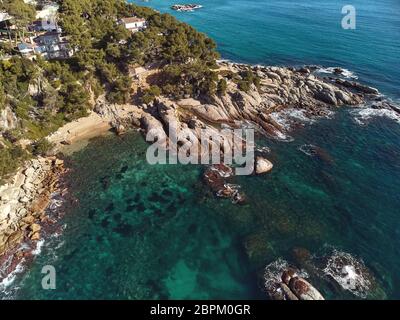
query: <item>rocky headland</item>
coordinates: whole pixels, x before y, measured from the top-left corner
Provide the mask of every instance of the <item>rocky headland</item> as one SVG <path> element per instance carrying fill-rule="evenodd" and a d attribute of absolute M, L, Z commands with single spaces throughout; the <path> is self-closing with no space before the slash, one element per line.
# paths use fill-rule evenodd
<path fill-rule="evenodd" d="M 254 127 L 258 133 L 277 139 L 285 139 L 287 133 L 301 123 L 301 118 L 310 119 L 327 116 L 339 106 L 358 106 L 370 100 L 378 99 L 379 94 L 378 90 L 357 83 L 335 78 L 323 78 L 315 75 L 312 68 L 293 68 L 252 66 L 224 62 L 220 62 L 220 78 L 227 71 L 234 75 L 250 69 L 261 79 L 258 87 L 252 84 L 247 92 L 240 90 L 235 82 L 227 78 L 227 89 L 225 94 L 212 96 L 205 99 L 193 99 L 189 97 L 176 101 L 169 100 L 165 98 L 158 98 L 152 104 L 140 106 L 141 126 L 146 132 L 153 129 L 163 131 L 168 136 L 168 129 L 171 125 L 177 130 L 190 129 L 195 136 L 200 128 L 209 130 L 218 135 L 220 128 L 238 128 L 246 126 Z M 284 125 L 279 121 L 282 116 L 287 116 L 288 126 Z"/>
<path fill-rule="evenodd" d="M 201 134 L 205 132 L 209 135 L 225 141 L 229 140 L 224 129 L 253 128 L 257 134 L 280 140 L 290 140 L 290 131 L 322 117 L 328 117 L 338 108 L 343 106 L 360 107 L 368 104 L 374 108 L 383 108 L 396 112 L 400 111 L 396 105 L 382 97 L 377 89 L 347 79 L 341 68 L 335 68 L 335 72 L 327 76 L 322 76 L 317 72 L 321 69 L 315 66 L 295 67 L 277 67 L 255 66 L 219 61 L 218 78 L 226 80 L 226 89 L 224 93 L 195 99 L 189 96 L 179 100 L 173 100 L 161 95 L 151 103 L 143 104 L 111 105 L 102 99 L 96 103 L 95 111 L 103 117 L 108 118 L 111 125 L 118 134 L 122 134 L 129 128 L 140 128 L 144 134 L 152 132 L 167 140 L 167 149 L 179 149 L 184 142 L 194 143 L 193 137 L 200 146 Z M 235 203 L 245 203 L 245 192 L 233 182 L 234 172 L 222 160 L 221 164 L 209 166 L 204 173 L 204 180 L 218 197 L 229 198 Z M 266 158 L 268 154 L 256 146 L 254 174 L 264 174 L 272 170 L 273 164 Z M 248 90 L 241 90 L 237 80 L 243 73 L 250 71 L 259 78 L 259 85 L 251 84 Z M 173 143 L 169 136 L 171 129 L 178 137 L 182 132 L 183 140 Z M 233 149 L 233 144 L 222 144 L 220 152 L 223 160 L 224 148 Z M 209 148 L 213 148 L 215 139 L 209 139 Z M 245 140 L 239 140 L 240 147 L 245 149 Z M 200 147 L 196 156 L 200 157 L 202 151 Z M 154 75 L 154 70 L 148 70 L 148 73 Z"/>
<path fill-rule="evenodd" d="M 196 137 L 200 143 L 200 133 L 205 131 L 224 140 L 224 132 L 220 129 L 230 129 L 250 127 L 255 129 L 258 134 L 281 140 L 288 140 L 290 131 L 312 120 L 331 115 L 336 109 L 342 106 L 360 106 L 368 102 L 384 108 L 395 108 L 390 102 L 383 102 L 378 90 L 343 78 L 339 75 L 333 75 L 329 77 L 322 77 L 317 74 L 318 67 L 303 67 L 299 68 L 252 66 L 221 61 L 219 65 L 219 79 L 226 79 L 226 92 L 202 99 L 194 99 L 189 97 L 179 100 L 171 100 L 165 97 L 159 97 L 152 103 L 139 106 L 130 122 L 140 126 L 144 133 L 157 132 L 168 139 L 170 128 L 175 132 L 185 132 L 186 136 Z M 218 197 L 231 198 L 234 203 L 242 203 L 246 197 L 234 184 L 228 183 L 234 173 L 228 173 L 225 165 L 211 167 L 205 171 L 204 178 Z M 247 91 L 241 90 L 235 79 L 243 73 L 250 70 L 260 79 L 258 87 L 252 83 Z M 265 173 L 271 170 L 274 165 L 265 157 L 265 153 L 256 152 L 255 174 Z M 222 158 L 224 153 L 224 148 L 233 148 L 230 144 L 222 146 L 221 150 Z M 121 127 L 117 118 L 114 124 L 116 128 Z M 122 127 L 128 127 L 125 117 Z M 210 149 L 214 142 L 210 139 L 209 143 Z"/>

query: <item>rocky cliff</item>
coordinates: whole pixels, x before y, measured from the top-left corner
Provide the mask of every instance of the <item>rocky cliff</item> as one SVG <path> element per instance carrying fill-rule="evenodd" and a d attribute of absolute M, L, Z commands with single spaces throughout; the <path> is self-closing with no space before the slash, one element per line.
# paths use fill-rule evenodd
<path fill-rule="evenodd" d="M 18 171 L 10 182 L 0 187 L 0 258 L 7 251 L 13 250 L 18 245 L 25 240 L 32 241 L 36 241 L 40 239 L 40 224 L 46 219 L 45 210 L 50 202 L 51 194 L 58 189 L 58 178 L 65 170 L 63 166 L 63 161 L 53 157 L 39 158 L 28 161 L 25 166 Z"/>

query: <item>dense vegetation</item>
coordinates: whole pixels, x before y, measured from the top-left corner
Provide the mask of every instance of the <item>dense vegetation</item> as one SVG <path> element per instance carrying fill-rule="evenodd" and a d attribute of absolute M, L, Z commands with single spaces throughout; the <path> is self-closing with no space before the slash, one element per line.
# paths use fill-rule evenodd
<path fill-rule="evenodd" d="M 17 129 L 2 132 L 4 138 L 0 140 L 0 175 L 13 170 L 8 159 L 15 157 L 22 159 L 26 156 L 25 151 L 9 147 L 8 143 L 13 143 L 23 138 L 33 140 L 32 146 L 27 149 L 32 155 L 42 151 L 37 142 L 65 123 L 84 115 L 91 106 L 94 98 L 105 92 L 108 101 L 115 103 L 126 103 L 136 96 L 142 103 L 149 103 L 156 97 L 162 94 L 174 99 L 189 96 L 201 98 L 215 94 L 224 95 L 227 88 L 226 80 L 220 77 L 215 70 L 218 56 L 213 41 L 187 24 L 178 21 L 170 15 L 159 13 L 151 9 L 130 4 L 123 0 L 58 0 L 59 7 L 59 22 L 74 54 L 71 59 L 60 61 L 45 61 L 38 57 L 33 61 L 17 56 L 9 60 L 0 60 L 0 111 L 7 106 L 16 114 L 19 124 Z M 21 0 L 3 0 L 0 4 L 0 9 L 8 11 L 13 17 L 13 22 L 17 27 L 16 37 L 21 38 L 27 31 L 27 25 L 35 19 L 35 8 Z M 134 67 L 150 65 L 160 71 L 150 80 L 150 88 L 132 92 L 132 78 L 129 72 Z M 137 16 L 146 19 L 148 27 L 141 32 L 131 33 L 118 23 L 119 18 Z M 256 83 L 257 79 L 250 73 L 236 79 L 239 87 L 246 91 L 251 83 Z M 10 38 L 9 43 L 4 41 L 1 50 L 9 53 L 15 40 Z"/>
<path fill-rule="evenodd" d="M 157 96 L 163 93 L 175 98 L 187 95 L 213 94 L 216 90 L 217 75 L 210 69 L 215 66 L 217 55 L 214 42 L 188 25 L 178 21 L 170 15 L 158 13 L 151 9 L 136 6 L 121 0 L 59 0 L 59 21 L 74 53 L 73 58 L 65 61 L 45 61 L 39 58 L 33 61 L 14 55 L 13 59 L 0 61 L 0 110 L 9 107 L 18 118 L 18 128 L 6 131 L 0 129 L 3 137 L 0 141 L 0 176 L 12 171 L 30 154 L 37 154 L 48 148 L 42 138 L 65 123 L 84 115 L 90 107 L 90 100 L 104 92 L 109 102 L 122 103 L 128 102 L 135 92 L 131 91 L 132 80 L 129 76 L 129 66 L 152 64 L 160 69 L 161 75 L 149 89 L 138 92 L 142 102 L 149 103 Z M 21 0 L 3 0 L 0 4 L 0 9 L 13 16 L 13 23 L 17 28 L 8 42 L 3 43 L 0 49 L 3 53 L 17 53 L 11 48 L 28 32 L 27 27 L 35 18 L 35 8 Z M 119 18 L 135 16 L 146 18 L 149 27 L 144 31 L 133 34 L 117 23 Z M 15 146 L 16 142 L 24 138 L 34 141 L 27 151 Z"/>
<path fill-rule="evenodd" d="M 13 23 L 16 28 L 16 32 L 12 33 L 15 37 L 15 43 L 18 38 L 22 38 L 25 34 L 27 30 L 28 24 L 35 19 L 36 12 L 35 8 L 31 5 L 26 3 L 22 0 L 0 0 L 0 12 L 6 12 L 13 17 Z"/>
<path fill-rule="evenodd" d="M 107 90 L 107 97 L 110 101 L 120 103 L 126 102 L 129 98 L 131 79 L 127 76 L 129 67 L 134 64 L 141 65 L 151 64 L 160 68 L 164 75 L 158 78 L 155 83 L 163 93 L 175 98 L 188 94 L 195 95 L 215 93 L 215 83 L 216 77 L 210 68 L 215 67 L 215 60 L 218 56 L 215 50 L 215 43 L 203 34 L 198 32 L 190 26 L 177 20 L 168 14 L 160 14 L 151 9 L 128 4 L 122 0 L 62 0 L 61 5 L 61 23 L 64 30 L 70 37 L 71 44 L 76 52 L 72 61 L 80 70 L 92 73 L 98 77 Z M 146 30 L 132 34 L 121 25 L 116 23 L 116 19 L 133 16 L 133 15 L 147 19 L 148 26 Z M 143 100 L 148 101 L 150 95 L 146 94 Z"/>

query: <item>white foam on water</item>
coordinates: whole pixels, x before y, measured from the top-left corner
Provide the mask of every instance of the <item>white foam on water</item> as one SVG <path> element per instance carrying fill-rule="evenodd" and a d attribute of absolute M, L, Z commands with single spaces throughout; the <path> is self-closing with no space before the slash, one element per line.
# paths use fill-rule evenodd
<path fill-rule="evenodd" d="M 39 255 L 41 253 L 43 245 L 44 245 L 45 241 L 44 239 L 40 239 L 38 242 L 37 240 L 36 247 L 32 252 L 33 255 Z"/>
<path fill-rule="evenodd" d="M 3 299 L 12 299 L 13 297 L 13 293 L 19 288 L 14 288 L 10 290 L 10 287 L 14 282 L 19 274 L 20 274 L 25 270 L 24 265 L 24 260 L 17 265 L 15 269 L 4 278 L 1 280 L 0 285 L 0 293 Z"/>
<path fill-rule="evenodd" d="M 370 290 L 371 286 L 370 275 L 362 260 L 358 260 L 348 253 L 339 251 L 335 249 L 332 254 L 328 259 L 326 265 L 322 271 L 327 275 L 334 279 L 344 290 L 348 291 L 361 298 L 366 298 Z"/>
<path fill-rule="evenodd" d="M 274 112 L 269 115 L 272 119 L 282 127 L 286 132 L 291 130 L 291 126 L 290 121 L 285 112 L 281 111 L 282 112 Z M 284 141 L 291 141 L 294 139 L 288 135 L 280 130 L 276 129 L 275 128 L 274 133 L 277 139 Z"/>
<path fill-rule="evenodd" d="M 335 70 L 338 69 L 342 70 L 341 71 L 341 72 L 337 74 L 348 79 L 354 79 L 354 80 L 358 79 L 358 76 L 353 72 L 347 69 L 342 68 L 338 67 L 329 67 L 325 68 L 321 68 L 317 70 L 318 73 L 331 74 L 336 74 Z"/>
<path fill-rule="evenodd" d="M 280 291 L 279 285 L 282 281 L 282 273 L 290 268 L 296 271 L 297 275 L 305 279 L 309 278 L 309 275 L 304 270 L 300 270 L 296 269 L 289 265 L 287 261 L 279 257 L 278 259 L 271 263 L 266 266 L 264 270 L 264 284 L 265 288 L 269 293 L 278 292 Z"/>
<path fill-rule="evenodd" d="M 227 178 L 232 176 L 233 175 L 233 171 L 231 167 L 227 166 L 226 167 L 227 170 L 225 171 L 217 167 L 213 166 L 210 167 L 211 171 L 215 171 L 222 177 Z"/>
<path fill-rule="evenodd" d="M 366 107 L 362 108 L 360 108 L 351 111 L 354 121 L 360 125 L 367 125 L 369 121 L 375 117 L 385 117 L 394 121 L 400 124 L 400 114 L 393 110 L 389 109 L 378 109 Z"/>
<path fill-rule="evenodd" d="M 17 275 L 17 274 L 21 273 L 24 269 L 22 262 L 19 264 L 18 264 L 14 271 L 7 275 L 0 283 L 0 291 L 2 287 L 5 288 L 11 285 L 14 281 Z"/>
<path fill-rule="evenodd" d="M 228 183 L 224 185 L 226 187 L 231 189 L 235 191 L 239 191 L 237 190 L 241 189 L 241 186 L 237 184 L 234 184 Z"/>
<path fill-rule="evenodd" d="M 263 153 L 270 153 L 271 151 L 271 149 L 270 148 L 266 146 L 261 146 L 263 147 L 258 147 L 257 146 L 256 151 Z"/>
<path fill-rule="evenodd" d="M 286 116 L 288 117 L 295 120 L 298 120 L 305 123 L 312 123 L 316 120 L 312 119 L 306 115 L 306 111 L 302 109 L 286 109 L 288 110 L 284 110 L 284 114 L 288 115 Z"/>
<path fill-rule="evenodd" d="M 325 118 L 332 118 L 335 112 L 329 109 L 324 109 L 325 115 L 321 116 L 309 116 L 306 110 L 302 109 L 288 108 L 290 109 L 285 109 L 278 112 L 274 112 L 268 115 L 284 129 L 285 133 L 278 130 L 276 130 L 278 138 L 282 140 L 293 141 L 293 138 L 286 134 L 286 132 L 290 132 L 292 130 L 292 126 L 297 123 L 307 124 L 311 124 L 315 123 L 318 119 Z"/>
<path fill-rule="evenodd" d="M 271 291 L 273 292 L 277 290 L 277 286 L 281 281 L 282 273 L 289 268 L 289 265 L 287 261 L 282 259 L 283 258 L 279 258 L 265 267 L 264 272 L 264 285 L 266 290 L 270 292 Z"/>
<path fill-rule="evenodd" d="M 52 211 L 54 211 L 59 208 L 63 205 L 63 201 L 59 199 L 52 199 L 50 205 L 49 204 L 49 209 Z"/>
<path fill-rule="evenodd" d="M 270 114 L 271 118 L 284 128 L 285 130 L 290 131 L 292 126 L 293 122 L 310 123 L 314 123 L 317 119 L 322 118 L 331 118 L 335 114 L 333 110 L 328 109 L 324 109 L 325 115 L 323 116 L 311 116 L 307 115 L 307 111 L 303 109 L 288 108 L 290 109 L 285 109 L 278 112 L 274 112 Z"/>
<path fill-rule="evenodd" d="M 269 115 L 271 118 L 286 130 L 290 130 L 291 129 L 290 125 L 289 120 L 285 115 L 284 111 L 280 111 L 282 112 L 274 112 Z"/>
<path fill-rule="evenodd" d="M 357 276 L 354 266 L 349 265 L 345 265 L 342 269 L 342 273 L 347 279 L 351 280 L 355 280 Z"/>

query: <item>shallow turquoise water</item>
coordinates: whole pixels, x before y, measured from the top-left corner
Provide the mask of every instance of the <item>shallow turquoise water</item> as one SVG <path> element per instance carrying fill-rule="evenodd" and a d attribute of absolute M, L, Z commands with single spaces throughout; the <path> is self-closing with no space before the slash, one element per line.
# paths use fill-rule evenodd
<path fill-rule="evenodd" d="M 17 293 L 18 298 L 86 298 L 157 299 L 264 298 L 258 276 L 266 264 L 281 258 L 294 262 L 292 252 L 295 247 L 304 247 L 317 256 L 335 248 L 350 253 L 358 259 L 363 259 L 388 298 L 400 298 L 400 268 L 398 263 L 400 236 L 398 184 L 400 177 L 400 125 L 379 117 L 364 127 L 354 122 L 348 110 L 342 110 L 332 119 L 323 120 L 296 133 L 295 140 L 289 143 L 276 142 L 263 139 L 259 142 L 272 148 L 269 157 L 276 165 L 270 175 L 256 177 L 241 177 L 236 180 L 248 197 L 248 204 L 241 206 L 235 205 L 226 200 L 216 199 L 201 182 L 201 167 L 176 165 L 151 166 L 146 163 L 145 156 L 146 145 L 139 134 L 133 133 L 122 138 L 114 137 L 100 138 L 72 157 L 71 185 L 79 202 L 68 213 L 63 221 L 68 225 L 63 235 L 46 243 L 41 254 L 23 280 L 16 281 L 22 287 Z M 57 291 L 42 290 L 40 269 L 47 264 L 53 264 L 57 271 Z M 341 290 L 333 289 L 325 279 L 317 278 L 313 281 L 328 298 L 356 298 Z M 310 157 L 300 151 L 298 147 L 310 143 L 319 146 L 326 152 L 324 157 Z"/>
<path fill-rule="evenodd" d="M 118 298 L 122 299 L 237 298 L 262 299 L 266 296 L 260 289 L 260 273 L 266 265 L 279 258 L 294 262 L 292 251 L 296 247 L 307 248 L 313 255 L 322 255 L 334 248 L 350 253 L 358 259 L 363 259 L 384 292 L 370 297 L 400 299 L 400 267 L 398 263 L 400 238 L 399 199 L 400 163 L 400 125 L 394 121 L 384 118 L 376 118 L 363 127 L 357 124 L 349 110 L 341 110 L 331 119 L 324 119 L 295 132 L 294 141 L 287 143 L 267 140 L 259 137 L 259 143 L 272 148 L 268 157 L 274 164 L 274 170 L 266 176 L 237 178 L 248 198 L 248 204 L 240 206 L 215 198 L 201 181 L 202 168 L 194 166 L 151 166 L 146 163 L 145 152 L 147 146 L 139 134 L 133 133 L 123 137 L 96 138 L 87 148 L 72 156 L 70 182 L 77 203 L 69 207 L 63 223 L 67 226 L 62 236 L 47 241 L 32 267 L 23 277 L 18 277 L 12 287 L 19 287 L 14 297 L 36 299 Z M 297 64 L 312 63 L 330 66 L 341 66 L 356 72 L 360 79 L 377 87 L 390 96 L 399 98 L 399 3 L 395 1 L 353 1 L 359 13 L 357 31 L 345 31 L 340 28 L 341 1 L 278 1 L 198 0 L 205 8 L 192 13 L 178 13 L 168 10 L 173 1 L 153 0 L 145 4 L 173 14 L 215 38 L 223 57 L 251 63 L 276 64 Z M 55 265 L 57 272 L 57 289 L 52 291 L 41 290 L 41 267 L 48 264 Z M 357 298 L 332 285 L 327 279 L 313 278 L 313 283 L 329 298 Z M 325 151 L 323 157 L 308 156 L 298 149 L 305 144 L 313 144 Z"/>
<path fill-rule="evenodd" d="M 256 278 L 252 272 L 234 230 L 224 224 L 221 209 L 229 205 L 207 198 L 207 191 L 202 184 L 200 168 L 189 166 L 149 166 L 145 158 L 147 145 L 139 134 L 130 134 L 121 139 L 116 137 L 96 139 L 89 147 L 73 156 L 72 163 L 71 186 L 79 202 L 74 208 L 69 208 L 65 221 L 68 226 L 63 236 L 48 243 L 24 284 L 21 296 L 28 298 L 115 298 L 144 299 L 169 298 L 173 299 L 192 298 L 245 298 L 259 295 Z M 53 292 L 40 289 L 37 282 L 42 263 L 55 265 L 57 272 L 57 290 Z M 61 241 L 65 242 L 59 250 L 53 251 Z M 54 253 L 58 255 L 54 260 L 49 257 Z"/>

